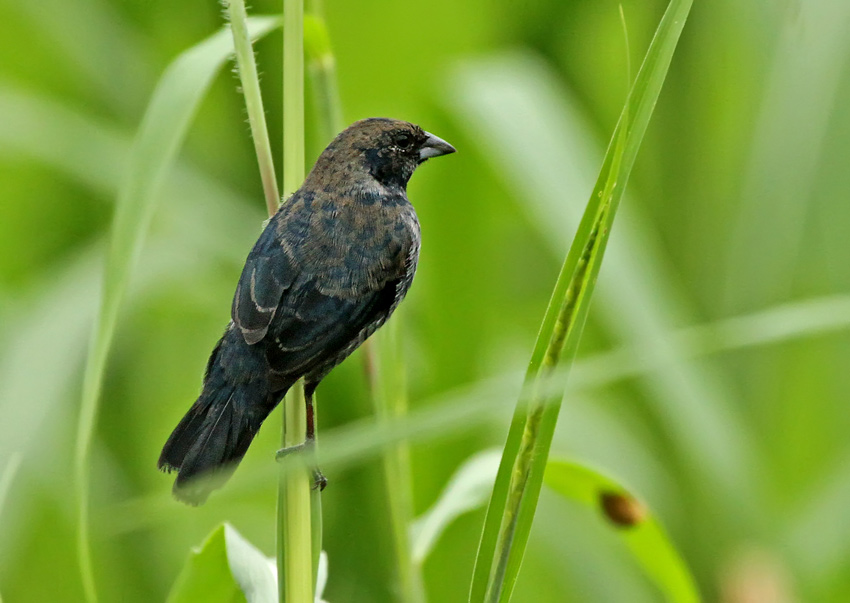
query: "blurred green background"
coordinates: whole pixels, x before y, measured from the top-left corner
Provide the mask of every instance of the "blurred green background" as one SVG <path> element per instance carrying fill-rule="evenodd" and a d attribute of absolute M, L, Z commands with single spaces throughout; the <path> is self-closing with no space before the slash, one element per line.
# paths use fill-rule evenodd
<path fill-rule="evenodd" d="M 711 602 L 850 601 L 850 370 L 850 203 L 850 4 L 845 0 L 696 0 L 623 203 L 553 445 L 553 455 L 577 457 L 623 478 L 657 511 Z M 490 398 L 487 410 L 443 437 L 431 432 L 412 446 L 416 513 L 431 506 L 458 465 L 476 451 L 504 444 L 513 401 L 552 287 L 627 92 L 627 56 L 617 1 L 553 0 L 402 3 L 325 1 L 324 8 L 334 48 L 346 121 L 378 115 L 408 119 L 454 143 L 459 153 L 421 168 L 408 188 L 424 231 L 419 276 L 401 312 L 412 410 L 437 413 Z M 116 0 L 0 2 L 0 428 L 0 472 L 22 459 L 0 513 L 0 592 L 9 601 L 79 601 L 83 596 L 75 559 L 72 454 L 83 363 L 98 297 L 105 237 L 130 145 L 158 76 L 175 56 L 221 27 L 221 7 L 215 2 Z M 202 508 L 188 508 L 170 499 L 171 480 L 154 469 L 161 445 L 197 394 L 206 358 L 226 323 L 237 275 L 265 216 L 261 187 L 237 81 L 224 69 L 203 104 L 169 178 L 119 320 L 94 447 L 92 513 L 97 580 L 106 601 L 163 601 L 190 549 L 225 519 L 268 554 L 273 554 L 276 485 L 271 454 L 278 445 L 280 416 L 274 413 L 232 481 Z M 655 601 L 661 598 L 599 518 L 543 490 L 515 601 Z M 394 601 L 394 566 L 383 472 L 375 451 L 366 457 L 322 466 L 331 483 L 323 498 L 330 580 L 324 597 L 331 601 Z M 430 601 L 465 601 L 484 512 L 480 509 L 452 523 L 423 568 Z M 322 444 L 332 447 L 341 425 L 371 422 L 360 357 L 356 354 L 329 377 L 318 392 Z M 256 45 L 274 152 L 281 150 L 281 37 L 278 31 Z M 667 3 L 623 1 L 633 65 L 638 65 Z M 309 122 L 308 158 L 311 163 L 325 143 Z M 254 0 L 252 14 L 278 13 L 279 2 Z"/>

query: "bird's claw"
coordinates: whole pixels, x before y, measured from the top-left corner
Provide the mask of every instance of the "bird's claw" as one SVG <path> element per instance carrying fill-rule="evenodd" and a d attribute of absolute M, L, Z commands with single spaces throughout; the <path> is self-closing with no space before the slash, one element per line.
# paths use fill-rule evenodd
<path fill-rule="evenodd" d="M 313 469 L 313 482 L 312 489 L 314 490 L 318 489 L 320 492 L 324 490 L 327 485 L 328 481 L 318 468 Z"/>
<path fill-rule="evenodd" d="M 275 457 L 279 463 L 284 459 L 292 454 L 307 451 L 313 452 L 314 446 L 313 442 L 308 441 L 281 449 L 276 452 Z M 313 480 L 312 489 L 322 491 L 327 486 L 328 480 L 317 467 L 312 469 L 312 476 Z"/>

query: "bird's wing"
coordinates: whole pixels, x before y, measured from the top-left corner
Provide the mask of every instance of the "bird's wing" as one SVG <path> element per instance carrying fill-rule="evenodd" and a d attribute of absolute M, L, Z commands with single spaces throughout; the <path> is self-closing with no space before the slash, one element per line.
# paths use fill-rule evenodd
<path fill-rule="evenodd" d="M 377 218 L 372 229 L 362 214 L 362 209 L 342 206 L 330 216 L 316 215 L 306 209 L 308 204 L 303 195 L 296 194 L 266 228 L 246 261 L 233 302 L 232 317 L 248 344 L 263 343 L 270 365 L 277 374 L 299 376 L 322 369 L 347 355 L 384 321 L 407 290 L 415 270 L 415 232 L 396 232 L 395 225 L 399 217 Z M 328 228 L 340 230 L 342 234 L 335 240 L 326 233 Z M 376 237 L 375 230 L 385 230 L 386 237 Z M 345 240 L 345 232 L 352 240 Z"/>
<path fill-rule="evenodd" d="M 274 227 L 266 229 L 249 255 L 238 284 L 232 306 L 232 319 L 250 346 L 264 341 L 270 365 L 279 373 L 303 374 L 339 354 L 351 343 L 359 344 L 358 336 L 371 326 L 378 327 L 399 300 L 400 289 L 406 290 L 410 279 L 406 279 L 406 267 L 402 265 L 380 269 L 376 266 L 360 275 L 356 294 L 343 291 L 328 292 L 321 289 L 320 279 L 328 275 L 302 270 L 299 262 L 284 251 L 274 234 Z"/>
<path fill-rule="evenodd" d="M 322 293 L 313 279 L 297 284 L 285 294 L 269 332 L 267 343 L 267 357 L 272 368 L 278 373 L 298 376 L 316 371 L 322 367 L 330 368 L 350 353 L 388 317 L 398 300 L 398 290 L 401 279 L 392 278 L 376 283 L 373 290 L 355 297 L 346 297 Z"/>
<path fill-rule="evenodd" d="M 285 291 L 292 286 L 298 273 L 297 266 L 274 238 L 274 227 L 267 227 L 260 237 L 246 260 L 233 300 L 231 312 L 232 320 L 240 329 L 247 344 L 255 344 L 265 337 Z"/>

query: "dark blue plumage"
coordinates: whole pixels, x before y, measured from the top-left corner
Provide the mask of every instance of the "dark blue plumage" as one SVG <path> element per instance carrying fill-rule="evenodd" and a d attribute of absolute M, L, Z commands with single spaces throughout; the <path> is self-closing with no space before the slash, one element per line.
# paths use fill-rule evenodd
<path fill-rule="evenodd" d="M 198 505 L 233 472 L 266 417 L 298 379 L 304 377 L 308 416 L 307 443 L 313 439 L 312 393 L 322 378 L 386 321 L 410 288 L 417 264 L 420 241 L 419 223 L 406 195 L 406 185 L 415 168 L 429 158 L 453 152 L 451 145 L 407 122 L 384 119 L 360 120 L 341 133 L 325 150 L 300 189 L 272 217 L 247 258 L 233 300 L 230 324 L 208 361 L 202 394 L 168 439 L 158 463 L 161 469 L 179 471 L 173 491 L 179 499 Z M 317 472 L 318 486 L 324 486 L 324 478 Z"/>

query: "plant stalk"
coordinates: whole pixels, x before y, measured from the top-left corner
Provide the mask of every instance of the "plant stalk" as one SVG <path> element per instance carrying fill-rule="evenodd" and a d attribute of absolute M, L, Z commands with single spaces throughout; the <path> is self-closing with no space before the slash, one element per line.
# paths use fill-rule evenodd
<path fill-rule="evenodd" d="M 278 540 L 277 555 L 280 603 L 312 603 L 314 586 L 313 515 L 311 500 L 312 475 L 300 454 L 286 456 L 281 465 L 279 480 L 278 515 Z M 304 13 L 303 0 L 284 0 L 283 89 L 283 191 L 286 198 L 292 195 L 303 181 L 305 169 L 304 100 Z M 282 446 L 289 447 L 304 443 L 306 423 L 303 382 L 299 380 L 284 399 Z"/>
<path fill-rule="evenodd" d="M 420 566 L 413 562 L 410 535 L 410 528 L 413 518 L 412 483 L 410 448 L 407 442 L 402 441 L 385 448 L 382 456 L 393 541 L 396 555 L 398 577 L 402 598 L 407 603 L 424 603 L 425 595 Z M 371 344 L 365 349 L 366 369 L 372 401 L 379 424 L 388 426 L 407 415 L 408 407 L 406 374 L 400 342 L 400 317 L 397 310 L 396 316 L 366 344 Z"/>
<path fill-rule="evenodd" d="M 280 203 L 280 198 L 262 99 L 254 53 L 247 27 L 247 16 L 244 0 L 224 0 L 227 5 L 241 86 L 245 100 L 248 118 L 259 166 L 267 209 L 270 216 L 274 215 Z"/>

